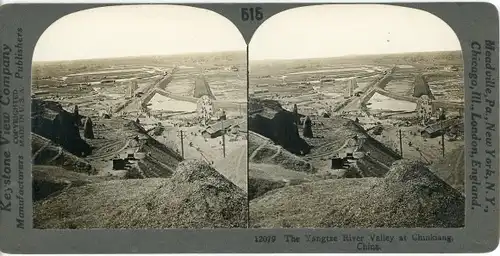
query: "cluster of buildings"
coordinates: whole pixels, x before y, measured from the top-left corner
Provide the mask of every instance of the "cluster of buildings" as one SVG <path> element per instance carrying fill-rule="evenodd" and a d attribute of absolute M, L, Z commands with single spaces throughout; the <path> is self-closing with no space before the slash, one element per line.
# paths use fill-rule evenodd
<path fill-rule="evenodd" d="M 247 121 L 245 120 L 237 120 L 233 119 L 231 120 L 221 120 L 207 127 L 202 133 L 202 135 L 206 138 L 216 138 L 223 135 L 224 134 L 230 133 L 234 134 L 241 133 L 246 133 L 247 131 Z"/>

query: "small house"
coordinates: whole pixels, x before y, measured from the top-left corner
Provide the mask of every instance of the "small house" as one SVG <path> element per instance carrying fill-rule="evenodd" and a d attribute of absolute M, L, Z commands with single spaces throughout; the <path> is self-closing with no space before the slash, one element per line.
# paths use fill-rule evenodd
<path fill-rule="evenodd" d="M 344 169 L 348 167 L 346 163 L 345 159 L 341 158 L 332 158 L 331 161 L 331 169 Z"/>
<path fill-rule="evenodd" d="M 421 131 L 421 135 L 426 138 L 434 138 L 442 134 L 442 130 L 439 122 L 434 124 L 426 127 Z"/>
<path fill-rule="evenodd" d="M 122 170 L 126 169 L 128 161 L 125 159 L 113 159 L 112 162 L 112 169 L 115 170 Z"/>
<path fill-rule="evenodd" d="M 461 122 L 463 122 L 463 120 L 457 119 L 451 119 L 443 121 L 434 123 L 425 127 L 421 132 L 421 136 L 428 138 L 434 138 L 443 134 L 451 127 L 455 126 Z"/>
<path fill-rule="evenodd" d="M 224 120 L 216 123 L 212 125 L 207 127 L 202 133 L 202 135 L 206 138 L 215 138 L 220 136 L 234 125 L 234 120 Z"/>
<path fill-rule="evenodd" d="M 232 133 L 247 133 L 248 129 L 248 125 L 247 120 L 245 120 L 240 123 L 237 123 L 233 125 L 230 129 L 231 129 Z"/>

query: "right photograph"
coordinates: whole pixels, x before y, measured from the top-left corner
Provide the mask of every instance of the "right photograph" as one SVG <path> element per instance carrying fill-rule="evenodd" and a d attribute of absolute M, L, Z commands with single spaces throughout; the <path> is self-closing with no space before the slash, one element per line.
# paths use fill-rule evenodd
<path fill-rule="evenodd" d="M 453 30 L 437 16 L 417 9 L 388 5 L 324 5 L 301 7 L 285 11 L 272 16 L 257 29 L 249 45 L 248 154 L 248 183 L 250 228 L 459 228 L 464 226 L 465 212 L 464 181 L 464 90 L 463 59 L 459 40 Z"/>

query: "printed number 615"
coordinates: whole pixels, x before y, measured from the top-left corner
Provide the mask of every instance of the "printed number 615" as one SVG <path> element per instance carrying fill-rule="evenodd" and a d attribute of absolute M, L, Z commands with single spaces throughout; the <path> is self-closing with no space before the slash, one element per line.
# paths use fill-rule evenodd
<path fill-rule="evenodd" d="M 249 20 L 253 21 L 255 20 L 259 21 L 263 19 L 264 17 L 261 7 L 257 7 L 253 8 L 241 8 L 241 17 L 243 21 L 247 21 Z"/>

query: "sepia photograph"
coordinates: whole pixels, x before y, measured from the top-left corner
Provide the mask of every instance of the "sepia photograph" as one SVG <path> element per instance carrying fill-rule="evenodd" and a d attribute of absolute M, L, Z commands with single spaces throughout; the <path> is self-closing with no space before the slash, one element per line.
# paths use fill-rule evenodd
<path fill-rule="evenodd" d="M 256 31 L 249 45 L 248 166 L 249 228 L 459 228 L 464 226 L 465 212 L 464 185 L 464 91 L 463 60 L 459 40 L 451 28 L 438 17 L 421 10 L 387 5 L 319 5 L 290 9 L 270 17 Z"/>
<path fill-rule="evenodd" d="M 35 229 L 108 229 L 229 228 L 248 228 L 247 169 L 247 80 L 246 43 L 237 28 L 226 18 L 212 11 L 193 7 L 169 5 L 129 5 L 94 8 L 70 14 L 56 21 L 41 35 L 34 51 L 32 75 L 32 103 L 33 221 Z"/>

